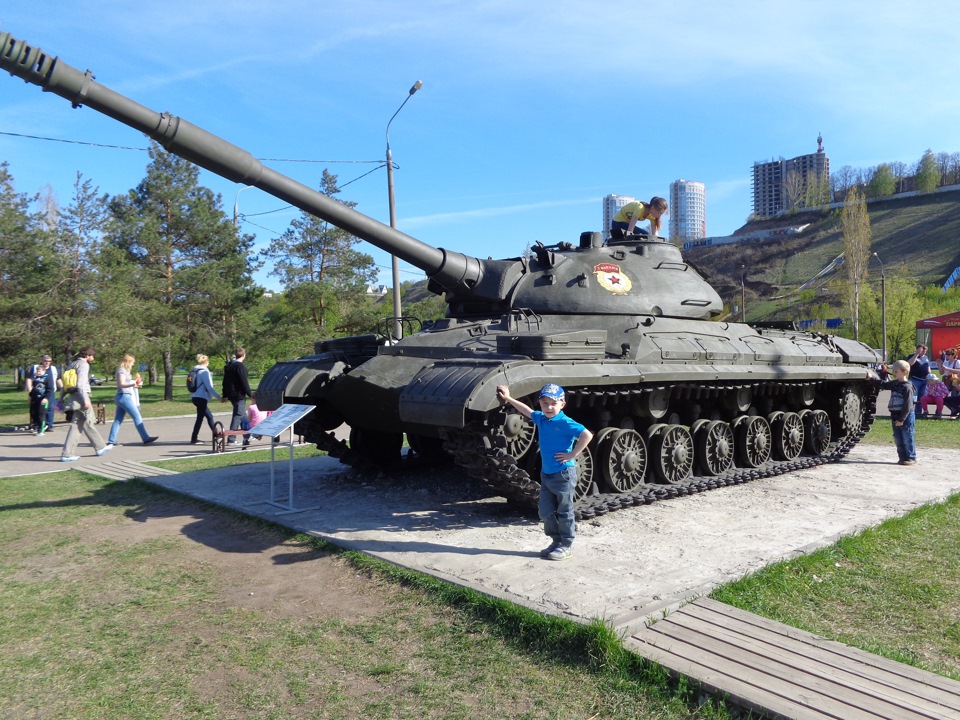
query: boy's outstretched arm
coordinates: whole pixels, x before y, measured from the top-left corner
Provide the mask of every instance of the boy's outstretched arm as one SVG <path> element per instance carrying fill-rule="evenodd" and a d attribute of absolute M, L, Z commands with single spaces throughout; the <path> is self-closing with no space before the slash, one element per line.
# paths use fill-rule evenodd
<path fill-rule="evenodd" d="M 497 385 L 497 395 L 500 400 L 511 405 L 519 412 L 523 415 L 528 418 L 532 417 L 533 410 L 526 404 L 514 398 L 510 395 L 508 386 L 504 385 Z"/>

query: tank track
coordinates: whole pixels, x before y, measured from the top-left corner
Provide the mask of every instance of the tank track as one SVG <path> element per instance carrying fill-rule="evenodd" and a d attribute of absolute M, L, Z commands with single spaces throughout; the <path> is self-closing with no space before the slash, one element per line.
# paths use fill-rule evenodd
<path fill-rule="evenodd" d="M 574 512 L 578 521 L 589 520 L 609 513 L 666 499 L 685 496 L 795 471 L 841 460 L 869 430 L 874 418 L 877 394 L 876 389 L 865 387 L 860 427 L 831 442 L 820 455 L 800 457 L 792 460 L 770 460 L 756 468 L 733 468 L 716 476 L 691 475 L 676 485 L 645 483 L 634 491 L 621 493 L 595 492 L 579 499 Z M 507 441 L 502 430 L 502 423 L 492 422 L 489 417 L 460 430 L 444 430 L 445 447 L 453 456 L 456 464 L 466 469 L 470 476 L 482 481 L 499 494 L 526 507 L 536 508 L 540 486 L 506 449 Z M 575 400 L 568 390 L 568 402 Z M 592 395 L 589 391 L 580 395 Z"/>

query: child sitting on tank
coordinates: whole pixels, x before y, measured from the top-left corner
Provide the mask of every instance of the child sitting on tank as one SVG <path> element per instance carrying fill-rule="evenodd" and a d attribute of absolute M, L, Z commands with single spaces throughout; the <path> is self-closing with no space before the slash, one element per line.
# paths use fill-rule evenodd
<path fill-rule="evenodd" d="M 565 392 L 561 386 L 551 383 L 542 387 L 538 397 L 539 411 L 535 411 L 523 402 L 511 397 L 507 385 L 498 385 L 497 392 L 500 399 L 531 420 L 537 429 L 542 463 L 538 509 L 545 533 L 551 538 L 551 544 L 540 552 L 542 558 L 557 561 L 571 557 L 575 532 L 574 493 L 577 482 L 576 459 L 593 438 L 593 434 L 581 424 L 564 414 Z"/>

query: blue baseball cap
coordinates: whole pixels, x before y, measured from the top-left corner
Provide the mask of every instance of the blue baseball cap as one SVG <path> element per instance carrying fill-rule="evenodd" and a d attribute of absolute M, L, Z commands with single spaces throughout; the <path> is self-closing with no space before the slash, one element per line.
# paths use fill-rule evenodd
<path fill-rule="evenodd" d="M 539 397 L 549 397 L 558 400 L 563 400 L 565 395 L 564 389 L 559 385 L 551 383 L 543 386 L 540 391 Z"/>

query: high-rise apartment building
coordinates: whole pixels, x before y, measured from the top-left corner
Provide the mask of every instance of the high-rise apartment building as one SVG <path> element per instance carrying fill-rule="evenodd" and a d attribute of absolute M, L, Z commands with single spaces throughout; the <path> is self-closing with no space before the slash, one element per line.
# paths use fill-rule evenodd
<path fill-rule="evenodd" d="M 605 239 L 609 239 L 611 227 L 613 219 L 619 211 L 620 208 L 636 199 L 631 196 L 625 196 L 613 194 L 609 194 L 603 198 L 603 235 Z"/>
<path fill-rule="evenodd" d="M 824 152 L 822 136 L 817 136 L 818 148 L 816 153 L 801 156 L 786 160 L 782 158 L 768 162 L 755 162 L 752 171 L 753 201 L 753 215 L 760 217 L 769 217 L 793 208 L 809 206 L 829 202 L 829 159 Z"/>
<path fill-rule="evenodd" d="M 670 184 L 669 214 L 669 236 L 672 241 L 683 242 L 706 237 L 705 187 L 703 183 L 679 179 Z"/>

